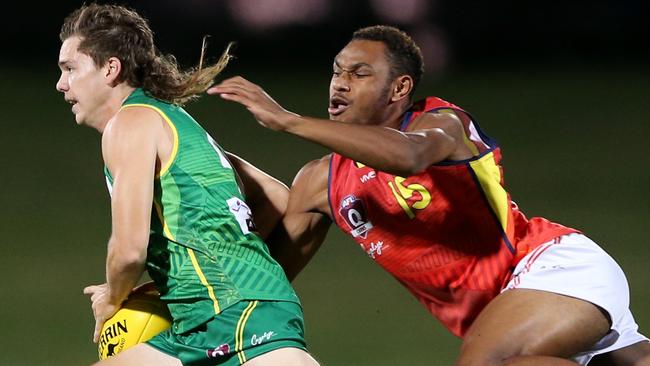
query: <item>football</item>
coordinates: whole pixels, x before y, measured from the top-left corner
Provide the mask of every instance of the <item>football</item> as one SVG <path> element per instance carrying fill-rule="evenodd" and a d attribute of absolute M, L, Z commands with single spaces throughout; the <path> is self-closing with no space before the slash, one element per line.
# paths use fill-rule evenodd
<path fill-rule="evenodd" d="M 99 360 L 103 360 L 128 348 L 148 340 L 157 334 L 169 328 L 172 322 L 171 317 L 165 305 L 159 298 L 157 290 L 150 284 L 146 284 L 133 290 L 120 309 L 108 320 L 103 324 L 98 343 Z"/>

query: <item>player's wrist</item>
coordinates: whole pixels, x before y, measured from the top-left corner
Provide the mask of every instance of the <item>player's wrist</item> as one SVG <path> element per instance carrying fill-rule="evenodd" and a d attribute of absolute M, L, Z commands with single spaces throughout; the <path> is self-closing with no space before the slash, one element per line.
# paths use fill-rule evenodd
<path fill-rule="evenodd" d="M 287 112 L 286 116 L 283 117 L 282 125 L 284 126 L 283 131 L 293 134 L 300 135 L 300 128 L 303 127 L 307 119 L 295 113 L 291 112 Z"/>
<path fill-rule="evenodd" d="M 107 286 L 106 297 L 106 302 L 111 305 L 118 306 L 118 307 L 125 301 L 128 296 L 128 292 L 124 293 L 123 291 L 117 291 L 117 289 L 109 285 Z"/>

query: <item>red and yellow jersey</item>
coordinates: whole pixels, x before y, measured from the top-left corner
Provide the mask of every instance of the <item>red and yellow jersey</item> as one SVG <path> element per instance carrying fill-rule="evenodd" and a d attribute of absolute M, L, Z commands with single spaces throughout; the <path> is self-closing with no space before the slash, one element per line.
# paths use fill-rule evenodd
<path fill-rule="evenodd" d="M 422 113 L 445 109 L 458 111 L 465 128 L 466 143 L 474 153 L 475 157 L 462 161 L 445 161 L 431 166 L 421 173 L 407 177 L 401 177 L 376 170 L 337 154 L 332 154 L 330 170 L 329 197 L 333 217 L 339 227 L 354 238 L 366 253 L 411 291 L 429 311 L 435 316 L 454 334 L 462 337 L 479 313 L 500 291 L 509 278 L 514 265 L 536 246 L 559 236 L 577 231 L 541 218 L 526 219 L 504 189 L 500 150 L 496 143 L 481 131 L 477 123 L 459 107 L 432 96 L 416 104 L 404 117 L 401 130 L 406 130 L 409 123 Z"/>

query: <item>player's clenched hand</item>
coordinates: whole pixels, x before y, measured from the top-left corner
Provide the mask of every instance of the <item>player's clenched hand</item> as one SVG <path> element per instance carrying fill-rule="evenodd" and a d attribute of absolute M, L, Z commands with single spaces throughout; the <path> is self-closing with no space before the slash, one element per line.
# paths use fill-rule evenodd
<path fill-rule="evenodd" d="M 95 322 L 95 326 L 93 338 L 93 342 L 97 343 L 98 341 L 103 324 L 108 319 L 118 311 L 120 307 L 120 303 L 116 304 L 109 301 L 110 297 L 108 295 L 108 284 L 103 284 L 101 285 L 94 285 L 84 288 L 83 293 L 91 296 L 92 306 Z"/>
<path fill-rule="evenodd" d="M 285 130 L 288 126 L 289 121 L 295 114 L 286 110 L 282 107 L 274 100 L 259 86 L 239 76 L 225 80 L 207 90 L 207 94 L 217 94 L 223 99 L 239 103 L 246 107 L 254 116 L 259 123 L 265 127 L 275 130 Z"/>

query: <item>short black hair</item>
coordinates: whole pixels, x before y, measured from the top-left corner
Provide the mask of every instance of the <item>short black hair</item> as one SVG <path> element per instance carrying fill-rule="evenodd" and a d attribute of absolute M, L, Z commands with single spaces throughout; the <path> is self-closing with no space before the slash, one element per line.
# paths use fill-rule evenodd
<path fill-rule="evenodd" d="M 383 42 L 386 47 L 388 61 L 391 66 L 391 78 L 401 75 L 408 75 L 412 77 L 414 83 L 413 90 L 418 85 L 424 73 L 424 65 L 422 53 L 420 49 L 410 36 L 403 31 L 395 27 L 384 25 L 373 26 L 362 28 L 354 32 L 351 40 L 366 40 Z"/>

